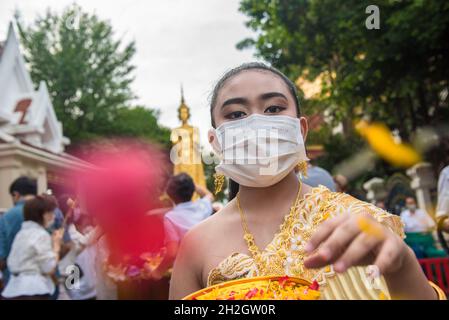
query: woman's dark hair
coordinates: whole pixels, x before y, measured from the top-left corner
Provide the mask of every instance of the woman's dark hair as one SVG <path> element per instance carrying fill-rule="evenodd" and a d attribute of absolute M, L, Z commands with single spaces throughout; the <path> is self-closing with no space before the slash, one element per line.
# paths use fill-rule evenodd
<path fill-rule="evenodd" d="M 212 92 L 210 106 L 210 110 L 212 127 L 216 128 L 215 127 L 215 122 L 213 116 L 213 110 L 215 106 L 218 94 L 225 84 L 229 80 L 235 76 L 245 71 L 253 70 L 264 71 L 272 73 L 276 75 L 284 82 L 292 96 L 294 100 L 297 111 L 297 116 L 300 117 L 300 106 L 296 87 L 294 83 L 286 76 L 282 72 L 275 68 L 259 62 L 251 62 L 249 63 L 245 63 L 239 66 L 228 71 L 219 79 L 214 88 Z M 235 197 L 239 189 L 239 184 L 229 178 L 229 193 L 228 197 L 230 201 Z"/>
<path fill-rule="evenodd" d="M 225 84 L 229 80 L 235 76 L 245 71 L 256 70 L 260 71 L 264 71 L 272 73 L 276 75 L 284 82 L 292 96 L 294 100 L 297 111 L 298 118 L 300 115 L 300 108 L 298 96 L 296 87 L 294 83 L 286 76 L 282 72 L 275 68 L 260 62 L 252 62 L 248 63 L 245 63 L 226 72 L 218 81 L 215 85 L 211 95 L 210 107 L 211 119 L 212 126 L 215 127 L 215 122 L 212 115 L 216 102 L 218 94 Z"/>
<path fill-rule="evenodd" d="M 47 212 L 51 212 L 56 209 L 56 204 L 54 200 L 49 196 L 44 195 L 40 196 L 37 196 L 31 199 L 26 201 L 24 207 L 23 211 L 24 215 L 24 221 L 33 221 L 37 223 L 42 225 L 44 221 L 43 220 L 43 215 Z"/>
<path fill-rule="evenodd" d="M 195 190 L 195 186 L 193 180 L 188 174 L 184 173 L 179 174 L 171 177 L 168 181 L 166 191 L 167 194 L 176 204 L 189 201 L 192 199 L 193 194 Z"/>

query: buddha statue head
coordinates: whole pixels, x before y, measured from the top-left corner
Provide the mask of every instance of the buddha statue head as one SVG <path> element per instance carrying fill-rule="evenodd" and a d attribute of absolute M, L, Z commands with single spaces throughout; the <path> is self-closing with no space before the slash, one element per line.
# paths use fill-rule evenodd
<path fill-rule="evenodd" d="M 181 121 L 183 125 L 187 123 L 188 119 L 190 118 L 190 114 L 189 109 L 186 105 L 181 105 L 179 109 L 178 110 L 178 116 Z"/>
<path fill-rule="evenodd" d="M 178 109 L 178 117 L 181 121 L 183 125 L 186 125 L 188 120 L 190 119 L 190 112 L 189 108 L 185 103 L 182 86 L 181 89 L 181 103 Z"/>

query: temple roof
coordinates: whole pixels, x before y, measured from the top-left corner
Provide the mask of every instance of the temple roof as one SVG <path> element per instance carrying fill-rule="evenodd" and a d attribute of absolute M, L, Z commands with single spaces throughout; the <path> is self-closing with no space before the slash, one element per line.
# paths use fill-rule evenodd
<path fill-rule="evenodd" d="M 2 135 L 6 135 L 26 144 L 55 153 L 62 153 L 65 147 L 69 142 L 68 138 L 64 137 L 62 129 L 62 124 L 57 119 L 45 81 L 40 81 L 37 91 L 26 66 L 25 61 L 21 51 L 19 42 L 12 23 L 10 23 L 6 40 L 0 44 L 0 131 Z"/>

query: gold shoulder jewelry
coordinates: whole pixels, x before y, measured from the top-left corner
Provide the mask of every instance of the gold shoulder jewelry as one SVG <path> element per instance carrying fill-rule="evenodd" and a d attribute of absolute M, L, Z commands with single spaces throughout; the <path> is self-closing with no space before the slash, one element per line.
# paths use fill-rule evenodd
<path fill-rule="evenodd" d="M 260 275 L 269 275 L 270 273 L 268 269 L 264 264 L 262 260 L 262 254 L 260 250 L 256 244 L 255 245 L 255 240 L 253 234 L 249 230 L 246 219 L 245 215 L 241 207 L 240 200 L 240 191 L 236 197 L 236 203 L 240 214 L 242 226 L 244 233 L 244 239 L 247 244 L 248 249 L 252 256 L 259 271 Z M 292 216 L 297 209 L 298 204 L 300 200 L 301 191 L 302 189 L 302 183 L 303 182 L 299 181 L 298 191 L 293 204 L 290 209 L 288 216 Z M 284 224 L 280 227 L 283 228 Z"/>

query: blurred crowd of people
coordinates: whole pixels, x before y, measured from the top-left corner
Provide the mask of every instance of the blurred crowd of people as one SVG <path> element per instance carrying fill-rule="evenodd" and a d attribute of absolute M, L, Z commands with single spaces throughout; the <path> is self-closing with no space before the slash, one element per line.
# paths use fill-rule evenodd
<path fill-rule="evenodd" d="M 104 264 L 110 254 L 111 246 L 106 244 L 104 232 L 93 216 L 84 211 L 76 201 L 74 196 L 62 195 L 58 197 L 48 194 L 37 195 L 37 185 L 35 180 L 27 177 L 20 177 L 11 184 L 9 192 L 13 200 L 14 206 L 0 216 L 0 235 L 1 299 L 68 299 L 79 300 L 133 298 L 168 298 L 168 276 L 181 240 L 187 231 L 219 209 L 219 205 L 213 203 L 214 197 L 210 191 L 195 184 L 190 176 L 183 173 L 169 178 L 165 191 L 174 206 L 148 212 L 148 216 L 163 217 L 164 235 L 164 258 L 152 272 L 149 280 L 156 294 L 150 297 L 145 291 L 146 286 L 132 287 L 124 281 L 118 286 L 113 274 L 109 273 Z M 200 198 L 192 201 L 195 192 Z"/>
<path fill-rule="evenodd" d="M 57 299 L 60 293 L 60 285 L 74 267 L 80 273 L 78 282 L 72 286 L 67 284 L 64 294 L 74 299 L 91 299 L 96 297 L 95 286 L 94 257 L 93 245 L 95 241 L 93 237 L 95 226 L 90 216 L 81 213 L 69 196 L 63 195 L 58 199 L 54 196 L 47 194 L 37 195 L 37 188 L 36 181 L 27 177 L 20 177 L 11 184 L 9 192 L 13 200 L 14 206 L 0 217 L 0 260 L 2 272 L 1 284 L 3 288 L 1 295 L 3 299 Z"/>

